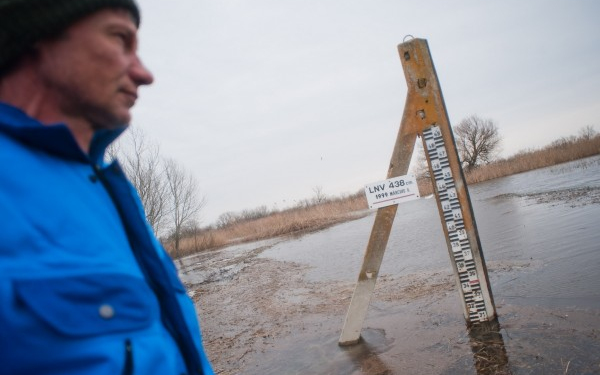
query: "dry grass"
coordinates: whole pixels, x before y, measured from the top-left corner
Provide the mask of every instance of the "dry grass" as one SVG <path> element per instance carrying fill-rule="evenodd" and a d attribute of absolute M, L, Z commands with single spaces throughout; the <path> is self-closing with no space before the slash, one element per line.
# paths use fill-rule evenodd
<path fill-rule="evenodd" d="M 466 175 L 467 183 L 472 184 L 540 168 L 575 160 L 595 155 L 600 153 L 600 135 L 589 139 L 564 139 L 555 142 L 551 145 L 539 150 L 533 150 L 523 151 L 509 158 L 500 160 L 481 167 L 472 171 Z"/>
<path fill-rule="evenodd" d="M 329 199 L 317 204 L 309 204 L 305 202 L 296 207 L 281 211 L 272 212 L 263 217 L 249 220 L 240 220 L 219 228 L 208 228 L 182 240 L 180 256 L 186 256 L 200 251 L 219 248 L 231 244 L 254 241 L 284 235 L 292 235 L 322 229 L 334 224 L 362 217 L 356 213 L 367 209 L 366 197 L 361 192 L 353 195 L 339 198 Z"/>
<path fill-rule="evenodd" d="M 595 155 L 600 154 L 600 135 L 587 139 L 568 138 L 557 141 L 548 146 L 538 150 L 530 150 L 522 151 L 509 158 L 499 160 L 479 167 L 470 171 L 465 172 L 465 176 L 466 180 L 469 185 L 511 175 L 572 161 Z M 421 196 L 433 194 L 433 187 L 430 178 L 419 178 L 418 183 L 419 189 Z"/>
<path fill-rule="evenodd" d="M 283 211 L 265 212 L 259 217 L 255 217 L 238 219 L 217 228 L 211 227 L 192 231 L 182 241 L 179 256 L 185 256 L 198 252 L 218 248 L 232 244 L 259 240 L 284 235 L 292 235 L 321 229 L 337 223 L 361 217 L 358 213 L 367 209 L 366 199 L 362 191 L 350 196 L 321 200 L 317 203 L 306 200 L 297 206 Z M 600 135 L 588 139 L 574 138 L 562 139 L 542 149 L 523 151 L 509 158 L 496 161 L 465 173 L 468 184 L 472 184 L 583 158 L 600 153 Z M 431 179 L 421 177 L 418 181 L 420 196 L 433 194 Z M 171 245 L 167 240 L 165 247 L 170 250 Z"/>

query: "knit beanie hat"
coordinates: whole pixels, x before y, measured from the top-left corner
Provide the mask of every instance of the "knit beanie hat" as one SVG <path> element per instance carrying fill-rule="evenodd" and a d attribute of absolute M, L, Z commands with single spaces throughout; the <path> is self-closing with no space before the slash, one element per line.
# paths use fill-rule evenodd
<path fill-rule="evenodd" d="M 124 8 L 130 12 L 137 26 L 139 26 L 140 16 L 138 8 L 134 0 L 0 0 L 0 77 L 10 69 L 13 64 L 39 40 L 57 35 L 79 19 L 103 8 Z"/>

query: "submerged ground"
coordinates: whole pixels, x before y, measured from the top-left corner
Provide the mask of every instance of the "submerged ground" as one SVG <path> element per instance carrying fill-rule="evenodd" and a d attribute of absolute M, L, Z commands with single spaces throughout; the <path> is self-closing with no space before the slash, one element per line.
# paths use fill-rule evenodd
<path fill-rule="evenodd" d="M 471 187 L 471 196 L 499 318 L 499 328 L 482 336 L 467 333 L 434 198 L 405 203 L 399 208 L 360 343 L 351 347 L 340 348 L 337 344 L 375 214 L 298 238 L 281 238 L 232 247 L 183 259 L 180 266 L 181 275 L 199 309 L 206 348 L 217 372 L 225 374 L 600 374 L 600 204 L 600 157 L 580 161 L 504 178 Z"/>

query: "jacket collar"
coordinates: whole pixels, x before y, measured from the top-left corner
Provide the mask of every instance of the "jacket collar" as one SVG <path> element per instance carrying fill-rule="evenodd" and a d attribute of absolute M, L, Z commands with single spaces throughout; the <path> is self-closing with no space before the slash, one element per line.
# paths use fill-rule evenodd
<path fill-rule="evenodd" d="M 112 130 L 102 130 L 95 132 L 90 147 L 89 155 L 87 155 L 81 150 L 71 132 L 66 125 L 61 123 L 55 124 L 43 124 L 37 120 L 29 116 L 20 109 L 10 105 L 0 102 L 0 131 L 30 146 L 65 159 L 75 160 L 96 165 L 104 165 L 103 159 L 106 148 L 127 128 L 125 126 Z"/>

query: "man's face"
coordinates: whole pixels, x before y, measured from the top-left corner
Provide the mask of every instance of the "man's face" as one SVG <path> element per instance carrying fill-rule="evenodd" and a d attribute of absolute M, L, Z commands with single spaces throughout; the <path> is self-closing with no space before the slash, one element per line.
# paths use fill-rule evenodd
<path fill-rule="evenodd" d="M 95 129 L 108 129 L 127 124 L 131 121 L 130 109 L 137 99 L 139 85 L 152 84 L 153 76 L 142 64 L 137 54 L 137 27 L 126 10 L 105 9 L 92 14 L 76 22 L 57 38 L 40 42 L 38 46 L 39 71 L 42 82 L 61 113 L 71 118 L 86 120 Z"/>

